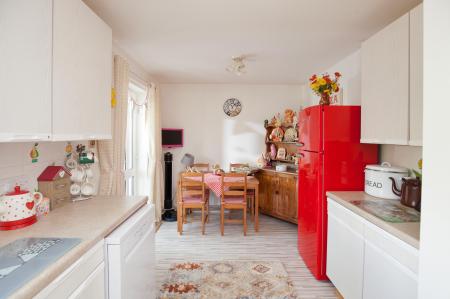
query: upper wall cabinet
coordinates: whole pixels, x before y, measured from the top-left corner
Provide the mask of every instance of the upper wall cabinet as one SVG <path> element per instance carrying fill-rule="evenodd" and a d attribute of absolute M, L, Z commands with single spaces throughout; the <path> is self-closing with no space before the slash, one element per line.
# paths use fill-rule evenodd
<path fill-rule="evenodd" d="M 49 140 L 51 135 L 51 114 L 52 58 L 52 0 L 1 0 L 0 5 L 0 56 L 2 60 L 0 68 L 0 141 L 8 141 Z"/>
<path fill-rule="evenodd" d="M 54 0 L 53 17 L 54 27 L 53 40 L 53 140 L 111 139 L 111 110 L 110 102 L 112 63 L 112 33 L 110 28 L 80 0 Z"/>
<path fill-rule="evenodd" d="M 2 93 L 0 100 L 0 142 L 15 141 L 105 139 L 111 138 L 111 121 L 110 100 L 112 57 L 112 30 L 80 0 L 1 0 L 0 6 L 0 54 L 3 60 L 0 70 L 0 89 Z"/>
<path fill-rule="evenodd" d="M 422 4 L 414 8 L 410 13 L 410 128 L 409 145 L 422 146 L 423 102 L 423 6 Z"/>
<path fill-rule="evenodd" d="M 422 4 L 409 13 L 403 16 L 370 38 L 362 44 L 362 99 L 361 142 L 366 143 L 410 145 L 421 145 L 422 133 L 422 13 Z"/>

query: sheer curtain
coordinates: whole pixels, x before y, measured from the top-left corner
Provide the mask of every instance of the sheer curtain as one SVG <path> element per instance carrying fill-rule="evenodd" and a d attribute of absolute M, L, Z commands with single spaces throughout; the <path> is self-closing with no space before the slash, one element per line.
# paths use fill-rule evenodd
<path fill-rule="evenodd" d="M 164 192 L 162 155 L 161 132 L 160 103 L 159 87 L 153 84 L 154 85 L 148 87 L 148 107 L 146 117 L 146 126 L 149 138 L 148 139 L 148 152 L 149 156 L 148 167 L 148 193 L 150 201 L 155 204 L 156 216 L 156 220 L 160 222 L 162 213 Z"/>
<path fill-rule="evenodd" d="M 125 161 L 125 142 L 127 119 L 128 91 L 129 79 L 129 67 L 127 61 L 119 55 L 114 55 L 114 86 L 116 93 L 116 106 L 112 108 L 112 140 L 102 140 L 97 142 L 99 160 L 100 178 L 99 195 L 125 195 L 124 165 Z"/>

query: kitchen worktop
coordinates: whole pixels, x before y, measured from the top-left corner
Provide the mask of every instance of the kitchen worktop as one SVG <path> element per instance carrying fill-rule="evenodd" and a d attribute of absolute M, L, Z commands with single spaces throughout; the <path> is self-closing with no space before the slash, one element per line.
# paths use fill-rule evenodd
<path fill-rule="evenodd" d="M 127 197 L 99 196 L 91 199 L 67 204 L 50 212 L 48 215 L 44 216 L 34 225 L 14 231 L 0 231 L 0 247 L 21 238 L 38 237 L 80 238 L 81 242 L 71 250 L 13 294 L 10 298 L 30 298 L 35 295 L 44 288 L 76 261 L 84 254 L 139 209 L 147 203 L 147 197 Z"/>
<path fill-rule="evenodd" d="M 343 206 L 377 226 L 396 237 L 414 247 L 419 249 L 420 243 L 420 222 L 409 222 L 397 223 L 385 221 L 369 213 L 357 206 L 351 203 L 353 201 L 366 201 L 381 200 L 369 195 L 362 191 L 337 191 L 335 192 L 327 192 L 327 197 L 332 199 Z"/>

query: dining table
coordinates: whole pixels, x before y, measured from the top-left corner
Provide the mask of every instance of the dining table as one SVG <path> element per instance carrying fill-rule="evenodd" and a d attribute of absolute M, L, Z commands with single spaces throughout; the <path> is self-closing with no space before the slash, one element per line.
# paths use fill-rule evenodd
<path fill-rule="evenodd" d="M 207 172 L 209 173 L 204 173 L 204 183 L 205 187 L 211 191 L 220 199 L 222 195 L 222 186 L 221 175 Z M 254 224 L 254 228 L 257 233 L 259 230 L 259 181 L 256 177 L 252 176 L 247 176 L 247 190 L 254 190 L 255 194 L 255 207 Z M 181 182 L 180 178 L 178 181 L 178 187 L 177 193 L 180 194 Z M 180 177 L 181 179 L 181 172 Z"/>

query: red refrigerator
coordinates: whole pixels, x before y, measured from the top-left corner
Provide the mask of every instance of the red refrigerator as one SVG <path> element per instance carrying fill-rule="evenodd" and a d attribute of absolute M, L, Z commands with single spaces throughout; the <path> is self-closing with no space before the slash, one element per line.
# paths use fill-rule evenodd
<path fill-rule="evenodd" d="M 299 252 L 305 263 L 315 277 L 320 280 L 326 279 L 327 216 L 326 191 L 341 191 L 364 190 L 364 165 L 378 163 L 378 145 L 360 144 L 360 106 L 313 106 L 300 111 L 299 134 L 300 154 L 298 181 L 298 246 Z"/>

